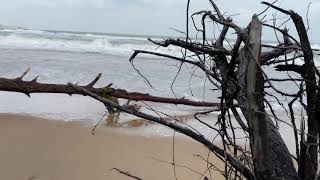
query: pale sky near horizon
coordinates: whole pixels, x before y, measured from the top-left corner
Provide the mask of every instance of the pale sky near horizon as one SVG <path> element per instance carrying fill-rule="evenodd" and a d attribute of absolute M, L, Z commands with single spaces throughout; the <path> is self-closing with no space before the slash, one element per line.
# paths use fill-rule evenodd
<path fill-rule="evenodd" d="M 170 35 L 176 35 L 170 27 L 181 30 L 185 30 L 185 12 L 187 0 L 1 0 L 0 5 L 0 24 L 19 26 L 36 29 L 65 30 L 72 31 L 101 32 L 135 34 Z M 266 7 L 255 0 L 215 0 L 222 12 L 229 15 L 238 14 L 232 18 L 242 26 L 247 26 L 253 13 L 258 13 Z M 320 16 L 320 0 L 280 0 L 276 3 L 282 7 L 288 9 L 292 9 L 300 13 L 305 19 L 308 5 L 311 2 L 309 14 L 311 30 L 309 32 L 313 42 L 320 42 L 320 24 L 318 19 Z M 191 12 L 204 9 L 211 9 L 208 0 L 191 0 Z M 278 12 L 278 17 L 285 17 Z M 270 11 L 271 15 L 275 11 Z"/>

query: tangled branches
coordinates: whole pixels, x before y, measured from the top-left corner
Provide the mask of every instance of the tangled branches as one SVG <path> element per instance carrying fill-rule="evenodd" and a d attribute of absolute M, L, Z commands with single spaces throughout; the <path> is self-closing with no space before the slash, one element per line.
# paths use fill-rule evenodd
<path fill-rule="evenodd" d="M 201 70 L 210 82 L 220 94 L 220 103 L 200 102 L 195 102 L 187 100 L 162 97 L 157 97 L 139 93 L 130 93 L 123 90 L 112 89 L 108 95 L 131 100 L 200 106 L 215 106 L 215 109 L 204 112 L 199 112 L 194 115 L 195 120 L 206 126 L 217 135 L 214 139 L 209 139 L 202 134 L 193 127 L 174 118 L 169 120 L 151 115 L 128 106 L 118 104 L 101 96 L 102 88 L 94 88 L 93 86 L 99 79 L 101 74 L 85 87 L 70 83 L 66 85 L 37 83 L 36 79 L 29 82 L 21 80 L 27 72 L 17 79 L 8 79 L 0 78 L 0 90 L 20 92 L 28 95 L 35 92 L 48 93 L 55 93 L 80 94 L 87 95 L 103 103 L 108 107 L 163 125 L 194 140 L 205 146 L 209 152 L 215 155 L 225 162 L 224 170 L 218 170 L 228 179 L 287 179 L 298 180 L 302 179 L 311 180 L 315 179 L 318 168 L 318 159 L 320 124 L 320 73 L 315 66 L 314 57 L 316 50 L 312 49 L 302 17 L 294 11 L 282 9 L 273 3 L 261 2 L 268 7 L 258 15 L 253 15 L 251 21 L 247 27 L 241 27 L 232 21 L 232 17 L 225 17 L 213 0 L 209 0 L 212 11 L 205 10 L 193 13 L 189 18 L 190 0 L 188 1 L 186 38 L 155 40 L 149 39 L 153 44 L 162 47 L 174 46 L 180 48 L 182 53 L 181 57 L 151 51 L 135 50 L 129 60 L 133 64 L 141 53 L 169 59 L 182 64 L 187 64 Z M 298 36 L 291 35 L 283 23 L 278 27 L 274 19 L 273 25 L 263 22 L 262 16 L 267 14 L 270 8 L 290 17 L 296 29 Z M 281 129 L 280 123 L 290 126 L 294 135 L 296 155 L 292 155 L 280 133 Z M 281 41 L 277 36 L 278 44 L 274 45 L 262 42 L 263 30 L 270 27 L 275 32 L 275 36 L 280 33 L 283 37 Z M 221 29 L 218 38 L 210 39 L 209 23 Z M 200 39 L 190 37 L 189 20 L 191 16 L 195 32 L 202 34 Z M 220 112 L 216 120 L 204 121 L 199 115 Z M 217 146 L 214 141 L 217 136 L 221 139 L 222 147 Z M 207 161 L 209 172 L 215 168 L 212 162 Z M 201 28 L 196 25 L 196 17 L 200 17 Z M 231 41 L 229 37 L 233 32 L 237 38 Z M 285 112 L 274 109 L 276 105 L 282 107 Z M 303 112 L 308 116 L 305 123 L 304 119 Z M 298 164 L 298 172 L 296 169 L 293 160 Z M 283 114 L 288 114 L 289 119 L 285 119 Z M 247 149 L 247 141 L 251 149 Z M 300 108 L 300 112 L 296 113 Z"/>

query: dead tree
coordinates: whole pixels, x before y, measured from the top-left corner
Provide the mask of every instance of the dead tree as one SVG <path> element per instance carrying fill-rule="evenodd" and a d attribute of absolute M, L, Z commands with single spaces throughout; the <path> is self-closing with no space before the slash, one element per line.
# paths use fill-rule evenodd
<path fill-rule="evenodd" d="M 135 50 L 129 61 L 133 64 L 138 54 L 146 54 L 168 58 L 176 62 L 189 64 L 202 70 L 210 81 L 221 93 L 221 99 L 219 103 L 201 102 L 194 102 L 183 99 L 162 98 L 139 93 L 130 93 L 123 90 L 112 89 L 108 94 L 118 98 L 130 99 L 138 101 L 148 101 L 199 106 L 214 106 L 219 108 L 220 114 L 216 123 L 206 123 L 196 115 L 210 112 L 203 112 L 195 114 L 195 119 L 207 126 L 220 135 L 224 148 L 219 147 L 196 130 L 182 122 L 173 119 L 169 121 L 165 118 L 153 116 L 127 106 L 118 104 L 101 96 L 102 88 L 94 88 L 93 85 L 99 80 L 99 76 L 87 86 L 80 86 L 70 83 L 66 85 L 37 83 L 36 79 L 28 82 L 22 80 L 24 73 L 20 78 L 14 79 L 0 78 L 0 90 L 19 92 L 27 94 L 34 93 L 55 93 L 80 94 L 87 95 L 103 103 L 107 106 L 168 127 L 189 137 L 207 147 L 209 151 L 226 163 L 223 173 L 226 179 L 244 179 L 271 180 L 275 179 L 298 180 L 312 180 L 317 177 L 320 123 L 319 124 L 320 108 L 320 74 L 314 64 L 314 51 L 311 47 L 305 26 L 302 17 L 293 11 L 289 11 L 269 3 L 263 2 L 267 9 L 258 15 L 253 15 L 251 21 L 247 27 L 241 27 L 234 23 L 230 17 L 225 17 L 213 1 L 209 0 L 213 11 L 200 11 L 192 14 L 191 16 L 194 27 L 201 35 L 201 39 L 192 39 L 189 35 L 189 0 L 187 11 L 187 31 L 185 39 L 165 39 L 161 41 L 149 40 L 155 44 L 162 47 L 175 46 L 182 48 L 184 54 L 180 57 L 149 51 Z M 277 124 L 285 121 L 278 118 L 277 113 L 272 107 L 269 99 L 272 98 L 281 104 L 278 96 L 288 97 L 287 108 L 290 112 L 290 122 L 285 122 L 292 126 L 296 146 L 296 154 L 292 156 L 279 132 Z M 269 9 L 273 9 L 290 17 L 297 31 L 298 39 L 291 35 L 283 25 L 279 26 L 269 24 L 262 19 Z M 276 46 L 262 43 L 262 36 L 264 28 L 270 28 L 284 37 Z M 250 150 L 250 156 L 238 143 L 234 122 L 238 124 L 249 140 Z M 297 129 L 296 114 L 293 108 L 293 103 L 299 103 L 308 116 L 305 129 L 303 118 L 301 118 L 302 129 Z M 295 93 L 288 93 L 274 85 L 275 82 L 290 82 L 298 86 Z M 208 23 L 213 23 L 222 29 L 217 39 L 208 39 Z M 270 78 L 265 69 L 266 67 L 275 69 L 280 72 L 287 72 L 287 78 Z M 228 40 L 228 32 L 235 32 L 238 38 L 233 43 Z M 201 27 L 197 27 L 194 16 L 201 16 Z M 290 74 L 292 71 L 300 76 L 294 79 Z M 295 59 L 303 59 L 303 64 L 296 64 Z M 294 160 L 298 166 L 297 170 L 294 165 Z M 233 113 L 234 119 L 229 115 Z"/>

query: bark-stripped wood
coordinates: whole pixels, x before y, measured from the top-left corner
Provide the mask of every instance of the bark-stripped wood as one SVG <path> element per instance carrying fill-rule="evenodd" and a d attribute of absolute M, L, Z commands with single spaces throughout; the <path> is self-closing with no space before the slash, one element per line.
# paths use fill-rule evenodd
<path fill-rule="evenodd" d="M 181 133 L 202 144 L 211 151 L 221 157 L 226 157 L 227 161 L 246 177 L 249 180 L 254 180 L 254 176 L 250 169 L 249 169 L 244 165 L 236 158 L 232 156 L 222 149 L 212 143 L 208 140 L 202 135 L 195 132 L 191 129 L 187 127 L 183 126 L 178 123 L 173 122 L 164 120 L 164 119 L 147 114 L 144 113 L 115 103 L 93 93 L 82 87 L 69 83 L 68 84 L 69 86 L 75 90 L 80 94 L 88 95 L 89 96 L 101 102 L 107 106 L 108 106 L 119 109 L 119 110 L 136 116 L 153 122 L 161 124 L 165 126 L 173 129 L 180 133 Z"/>
<path fill-rule="evenodd" d="M 294 23 L 297 30 L 299 36 L 304 57 L 304 67 L 305 73 L 301 75 L 306 80 L 307 106 L 307 112 L 308 118 L 307 123 L 308 129 L 308 133 L 306 145 L 307 147 L 306 151 L 301 152 L 304 158 L 300 158 L 301 162 L 300 163 L 299 173 L 301 177 L 307 180 L 311 180 L 315 179 L 318 168 L 318 138 L 319 131 L 318 127 L 319 123 L 319 109 L 317 109 L 317 105 L 319 100 L 317 94 L 316 87 L 315 89 L 316 84 L 315 67 L 313 59 L 313 54 L 305 26 L 302 17 L 295 12 L 291 11 L 291 17 Z"/>
<path fill-rule="evenodd" d="M 232 178 L 241 179 L 240 174 L 248 179 L 267 180 L 315 180 L 318 166 L 318 158 L 320 123 L 320 72 L 314 67 L 313 54 L 303 20 L 297 13 L 283 9 L 267 2 L 262 3 L 268 6 L 259 16 L 265 13 L 270 7 L 290 16 L 295 25 L 299 40 L 289 34 L 288 29 L 260 22 L 257 15 L 253 16 L 251 23 L 245 28 L 240 27 L 233 22 L 230 17 L 225 18 L 213 0 L 209 0 L 214 11 L 203 10 L 195 13 L 191 16 L 196 30 L 202 35 L 200 40 L 190 38 L 188 28 L 186 40 L 172 38 L 160 41 L 148 40 L 157 45 L 164 47 L 173 46 L 180 47 L 185 52 L 189 51 L 190 56 L 179 57 L 161 53 L 142 50 L 135 50 L 129 60 L 132 64 L 138 54 L 147 54 L 171 59 L 180 63 L 187 63 L 203 71 L 214 86 L 214 90 L 221 91 L 221 103 L 195 102 L 190 100 L 151 96 L 151 95 L 110 88 L 108 92 L 113 97 L 139 101 L 149 101 L 162 103 L 179 104 L 194 106 L 215 106 L 219 108 L 220 112 L 216 126 L 196 118 L 201 123 L 216 132 L 221 136 L 224 150 L 211 142 L 193 128 L 174 119 L 170 121 L 137 111 L 127 106 L 122 106 L 107 100 L 101 96 L 103 89 L 92 87 L 100 79 L 101 74 L 86 86 L 55 84 L 38 83 L 36 78 L 30 82 L 21 80 L 28 72 L 23 73 L 19 78 L 13 79 L 0 78 L 0 90 L 5 91 L 20 92 L 28 95 L 32 93 L 59 93 L 88 95 L 108 106 L 168 127 L 189 137 L 202 144 L 226 163 L 223 175 L 228 179 Z M 265 95 L 273 97 L 281 104 L 276 96 L 264 89 L 269 88 L 280 95 L 300 100 L 300 104 L 307 112 L 307 128 L 304 128 L 304 122 L 301 123 L 300 136 L 301 141 L 298 145 L 298 130 L 294 129 L 296 145 L 296 158 L 292 157 L 273 120 L 277 118 L 270 103 Z M 230 112 L 231 110 L 237 122 L 249 139 L 251 150 L 251 157 L 246 156 L 248 152 L 241 151 L 242 155 L 237 154 L 240 149 L 236 142 L 237 139 Z M 279 41 L 278 45 L 261 44 L 262 26 L 283 34 L 283 43 Z M 262 67 L 268 65 L 281 72 L 297 72 L 301 78 L 293 78 L 289 75 L 285 78 L 275 78 L 269 79 Z M 298 89 L 298 93 L 287 93 L 278 89 L 271 82 L 286 82 L 290 81 L 296 84 Z M 207 25 L 208 21 L 223 28 L 216 41 L 209 39 Z M 225 46 L 224 42 L 228 39 L 227 35 L 230 30 L 237 34 L 237 40 L 233 43 L 228 42 L 230 46 Z M 201 16 L 201 28 L 197 27 L 192 16 Z M 268 106 L 274 119 L 269 116 L 264 106 L 264 101 Z M 292 126 L 296 128 L 294 121 L 295 113 L 291 107 Z M 303 65 L 295 64 L 295 60 L 301 57 L 304 61 Z M 298 161 L 298 173 L 294 166 L 293 158 Z M 235 107 L 240 107 L 243 115 L 239 114 Z M 261 47 L 269 49 L 261 53 Z M 286 58 L 290 54 L 294 54 L 293 57 Z M 201 112 L 202 115 L 210 112 Z M 289 106 L 294 104 L 290 101 Z"/>
<path fill-rule="evenodd" d="M 239 74 L 238 76 L 242 78 L 243 91 L 239 102 L 247 108 L 243 110 L 249 126 L 250 139 L 250 143 L 253 159 L 255 174 L 257 179 L 299 179 L 298 175 L 293 165 L 292 159 L 289 152 L 278 131 L 270 118 L 266 116 L 264 105 L 264 78 L 261 69 L 261 34 L 262 32 L 261 23 L 255 15 L 253 18 L 249 30 L 248 40 L 241 54 L 242 58 L 241 58 Z M 284 171 L 280 169 L 287 169 Z"/>
<path fill-rule="evenodd" d="M 318 139 L 320 131 L 320 124 L 319 95 L 319 91 L 317 94 L 316 71 L 313 58 L 313 53 L 305 26 L 302 17 L 294 11 L 288 11 L 273 5 L 267 2 L 261 2 L 281 12 L 290 16 L 294 24 L 298 34 L 300 41 L 300 46 L 302 50 L 304 58 L 303 73 L 300 73 L 306 82 L 307 106 L 307 110 L 308 120 L 307 118 L 308 133 L 307 140 L 301 139 L 301 146 L 306 148 L 301 148 L 300 156 L 299 169 L 299 173 L 300 177 L 306 180 L 315 180 L 318 167 L 318 149 L 319 143 Z"/>
<path fill-rule="evenodd" d="M 78 94 L 78 92 L 71 88 L 67 85 L 63 84 L 56 84 L 38 83 L 35 79 L 31 81 L 22 81 L 23 76 L 15 79 L 0 78 L 0 91 L 20 92 L 30 96 L 31 93 L 62 93 L 71 95 L 74 94 Z M 147 101 L 152 102 L 172 104 L 179 105 L 196 106 L 201 107 L 219 107 L 220 105 L 219 103 L 203 102 L 192 101 L 187 99 L 182 98 L 178 99 L 174 98 L 162 97 L 154 96 L 147 94 L 135 92 L 128 92 L 125 90 L 119 89 L 109 88 L 109 95 L 113 96 L 117 98 L 125 99 L 135 101 Z M 81 86 L 88 90 L 97 94 L 101 95 L 103 88 L 94 88 L 93 86 L 99 79 L 101 75 L 99 74 L 92 82 L 85 86 Z"/>

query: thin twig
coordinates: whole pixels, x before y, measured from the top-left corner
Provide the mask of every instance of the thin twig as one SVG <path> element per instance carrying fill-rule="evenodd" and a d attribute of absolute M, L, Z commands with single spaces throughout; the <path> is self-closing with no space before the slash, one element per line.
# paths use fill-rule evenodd
<path fill-rule="evenodd" d="M 111 170 L 115 170 L 119 172 L 119 173 L 129 177 L 133 179 L 139 180 L 143 180 L 143 179 L 133 175 L 128 172 L 125 172 L 121 170 L 116 168 L 112 168 Z"/>

